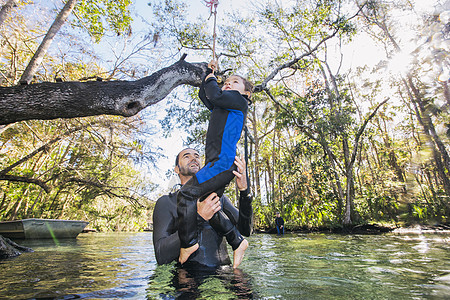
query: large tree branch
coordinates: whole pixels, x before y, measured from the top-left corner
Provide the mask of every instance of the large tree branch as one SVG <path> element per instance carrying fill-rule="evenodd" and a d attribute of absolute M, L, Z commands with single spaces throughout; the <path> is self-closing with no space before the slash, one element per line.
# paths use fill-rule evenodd
<path fill-rule="evenodd" d="M 0 181 L 4 180 L 7 181 L 19 182 L 30 183 L 35 184 L 39 186 L 43 189 L 48 193 L 50 191 L 50 187 L 43 181 L 39 179 L 21 176 L 9 175 L 1 175 L 0 177 Z"/>
<path fill-rule="evenodd" d="M 186 84 L 193 86 L 200 86 L 202 77 L 207 67 L 205 63 L 189 63 L 184 61 L 185 55 L 179 61 L 148 76 L 136 81 L 81 82 L 44 83 L 7 87 L 0 87 L 0 125 L 8 124 L 23 120 L 38 119 L 72 118 L 106 114 L 113 115 L 132 116 L 143 109 L 160 101 L 179 85 Z"/>

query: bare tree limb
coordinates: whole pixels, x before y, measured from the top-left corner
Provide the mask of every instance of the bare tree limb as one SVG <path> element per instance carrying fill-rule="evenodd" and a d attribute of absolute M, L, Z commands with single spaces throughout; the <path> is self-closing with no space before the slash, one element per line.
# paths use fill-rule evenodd
<path fill-rule="evenodd" d="M 329 39 L 330 39 L 336 35 L 336 34 L 340 31 L 336 29 L 332 34 L 328 36 L 323 39 L 313 48 L 312 48 L 308 51 L 302 54 L 298 57 L 279 66 L 268 75 L 263 81 L 260 85 L 255 86 L 254 91 L 255 92 L 260 92 L 266 89 L 268 82 L 272 80 L 281 70 L 291 67 L 297 63 L 302 59 L 310 55 L 316 51 L 319 47 Z"/>
<path fill-rule="evenodd" d="M 50 187 L 43 181 L 39 179 L 26 177 L 22 176 L 8 175 L 0 175 L 0 181 L 3 180 L 9 181 L 18 182 L 30 183 L 35 184 L 41 187 L 44 191 L 48 193 L 50 191 Z"/>
<path fill-rule="evenodd" d="M 207 67 L 205 63 L 189 63 L 181 59 L 170 66 L 162 69 L 149 76 L 136 81 L 82 82 L 71 82 L 43 83 L 0 88 L 0 126 L 24 120 L 39 119 L 72 118 L 106 114 L 111 115 L 132 116 L 148 106 L 155 104 L 162 100 L 174 89 L 179 85 L 186 84 L 193 86 L 199 86 Z"/>
<path fill-rule="evenodd" d="M 127 190 L 126 188 L 120 187 L 114 187 L 106 185 L 98 181 L 94 181 L 92 180 L 73 177 L 71 177 L 64 180 L 64 183 L 74 182 L 81 185 L 90 186 L 100 189 L 103 192 L 110 197 L 113 197 L 125 199 L 141 207 L 145 207 L 145 205 L 141 204 L 137 199 L 131 196 L 121 193 L 120 194 L 114 191 L 115 190 L 119 191 L 122 190 Z"/>

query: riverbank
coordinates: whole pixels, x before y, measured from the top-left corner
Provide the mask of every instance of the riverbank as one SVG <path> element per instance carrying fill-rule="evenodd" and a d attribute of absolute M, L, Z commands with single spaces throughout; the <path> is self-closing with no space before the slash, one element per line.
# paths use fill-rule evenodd
<path fill-rule="evenodd" d="M 348 234 L 380 234 L 392 232 L 393 233 L 404 234 L 408 234 L 412 233 L 416 234 L 429 233 L 433 233 L 450 234 L 450 224 L 425 225 L 423 224 L 414 224 L 405 226 L 373 224 L 362 224 L 353 226 L 345 227 L 300 227 L 291 229 L 286 226 L 286 232 L 293 233 L 325 233 Z M 276 234 L 276 228 L 264 230 L 255 230 L 254 233 L 263 233 Z"/>

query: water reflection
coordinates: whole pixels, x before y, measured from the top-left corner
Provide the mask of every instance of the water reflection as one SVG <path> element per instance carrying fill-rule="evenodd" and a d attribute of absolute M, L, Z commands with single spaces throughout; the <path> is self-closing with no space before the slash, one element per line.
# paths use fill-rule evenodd
<path fill-rule="evenodd" d="M 426 236 L 416 235 L 409 236 L 381 235 L 362 235 L 290 234 L 281 239 L 268 235 L 252 237 L 251 246 L 246 254 L 247 258 L 240 267 L 253 276 L 253 284 L 263 300 L 278 296 L 283 299 L 449 299 L 450 291 L 449 277 L 450 271 L 450 246 L 448 236 L 430 235 Z"/>
<path fill-rule="evenodd" d="M 256 298 L 251 286 L 251 281 L 249 275 L 238 269 L 233 270 L 231 266 L 225 266 L 218 269 L 208 268 L 193 264 L 185 264 L 182 268 L 179 264 L 174 264 L 158 266 L 155 270 L 154 275 L 150 278 L 147 290 L 147 298 L 150 299 L 252 299 Z"/>
<path fill-rule="evenodd" d="M 0 299 L 200 299 L 396 299 L 449 299 L 450 291 L 450 235 L 354 235 L 350 236 L 326 234 L 287 234 L 283 237 L 263 234 L 252 235 L 249 239 L 250 245 L 238 272 L 227 266 L 218 270 L 199 269 L 194 266 L 180 268 L 175 265 L 157 266 L 152 245 L 152 233 L 140 233 L 114 233 L 81 235 L 75 240 L 59 240 L 57 244 L 51 240 L 25 241 L 23 245 L 33 248 L 36 252 L 26 253 L 14 259 L 0 261 Z"/>
<path fill-rule="evenodd" d="M 100 234 L 81 236 L 77 239 L 60 239 L 57 244 L 52 240 L 25 240 L 20 243 L 36 250 L 32 253 L 25 253 L 16 258 L 0 262 L 0 299 L 93 299 L 104 298 L 111 299 L 132 298 L 141 299 L 149 276 L 156 263 L 154 259 L 151 235 L 145 234 Z"/>

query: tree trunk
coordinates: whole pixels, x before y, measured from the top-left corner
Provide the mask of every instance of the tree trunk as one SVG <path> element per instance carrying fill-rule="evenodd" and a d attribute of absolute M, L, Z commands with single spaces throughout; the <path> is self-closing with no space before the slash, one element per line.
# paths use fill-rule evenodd
<path fill-rule="evenodd" d="M 418 90 L 414 84 L 411 77 L 409 75 L 408 82 L 410 87 L 413 92 L 416 101 L 415 101 L 418 105 L 423 119 L 425 124 L 426 124 L 428 129 L 428 133 L 432 138 L 438 149 L 443 159 L 448 173 L 450 173 L 450 157 L 448 153 L 444 144 L 436 132 L 434 125 L 422 99 L 420 94 Z"/>
<path fill-rule="evenodd" d="M 276 146 L 276 136 L 277 138 L 276 122 L 274 125 L 274 133 L 272 141 L 272 145 L 271 166 L 271 173 L 272 183 L 271 190 L 273 205 L 274 210 L 277 210 L 276 204 L 277 200 L 276 193 L 277 195 L 276 188 L 276 176 L 275 159 L 277 159 Z M 276 115 L 277 115 L 279 111 L 278 106 L 276 108 Z"/>
<path fill-rule="evenodd" d="M 361 138 L 369 122 L 376 114 L 379 108 L 387 102 L 390 99 L 388 98 L 383 101 L 379 103 L 370 115 L 366 118 L 361 126 L 357 132 L 354 139 L 354 144 L 351 156 L 350 153 L 347 137 L 343 135 L 343 143 L 345 162 L 345 170 L 347 182 L 346 195 L 346 204 L 343 225 L 349 225 L 353 222 L 352 218 L 354 202 L 354 185 L 353 170 L 355 163 L 358 151 L 360 147 L 361 142 Z"/>
<path fill-rule="evenodd" d="M 328 158 L 331 167 L 335 182 L 335 189 L 337 190 L 338 204 L 338 210 L 337 215 L 341 215 L 343 206 L 344 197 L 344 193 L 340 176 L 337 170 L 338 170 L 337 164 L 333 154 L 327 142 L 326 142 L 324 138 L 322 138 L 320 143 L 325 153 Z"/>
<path fill-rule="evenodd" d="M 162 69 L 149 76 L 136 81 L 80 82 L 43 83 L 8 87 L 0 87 L 0 125 L 8 124 L 23 120 L 38 119 L 73 118 L 106 114 L 113 115 L 132 116 L 146 107 L 154 104 L 162 100 L 176 87 L 183 84 L 195 86 L 200 86 L 202 77 L 206 69 L 206 64 L 202 63 L 192 64 L 185 62 L 183 57 L 179 61 L 168 67 Z"/>
<path fill-rule="evenodd" d="M 445 147 L 436 132 L 434 126 L 428 113 L 424 107 L 424 105 L 417 89 L 412 81 L 411 77 L 408 77 L 408 80 L 403 81 L 415 109 L 416 116 L 423 129 L 432 150 L 436 168 L 441 179 L 443 187 L 447 195 L 450 195 L 450 181 L 449 177 L 450 171 L 450 159 Z"/>
<path fill-rule="evenodd" d="M 0 27 L 6 19 L 8 15 L 11 10 L 16 4 L 16 0 L 8 0 L 2 7 L 0 11 Z"/>
<path fill-rule="evenodd" d="M 30 248 L 25 247 L 17 244 L 9 239 L 4 237 L 0 235 L 0 259 L 6 259 L 18 256 L 24 252 L 32 252 L 34 251 Z"/>
<path fill-rule="evenodd" d="M 346 196 L 345 209 L 343 221 L 343 225 L 348 225 L 352 224 L 352 221 L 351 214 L 352 216 L 353 199 L 351 191 L 351 187 L 353 183 L 353 165 L 351 162 L 349 147 L 347 137 L 343 135 L 343 146 L 344 160 L 346 180 Z"/>
<path fill-rule="evenodd" d="M 43 40 L 30 61 L 21 77 L 20 82 L 24 84 L 29 84 L 31 81 L 49 48 L 53 40 L 57 33 L 61 28 L 64 24 L 77 2 L 77 0 L 68 0 L 62 10 L 60 11 Z"/>
<path fill-rule="evenodd" d="M 253 196 L 259 196 L 261 195 L 260 178 L 260 162 L 259 164 L 260 159 L 259 157 L 260 141 L 257 130 L 257 124 L 255 108 L 251 110 L 252 118 L 253 135 L 254 143 L 254 170 L 255 170 L 254 174 L 255 174 L 253 178 L 255 182 L 254 187 L 255 195 Z"/>
<path fill-rule="evenodd" d="M 346 189 L 346 200 L 345 211 L 343 220 L 343 224 L 346 225 L 351 225 L 353 221 L 352 218 L 353 200 L 352 186 L 353 184 L 353 172 L 352 168 L 349 168 L 346 173 L 347 180 Z"/>

